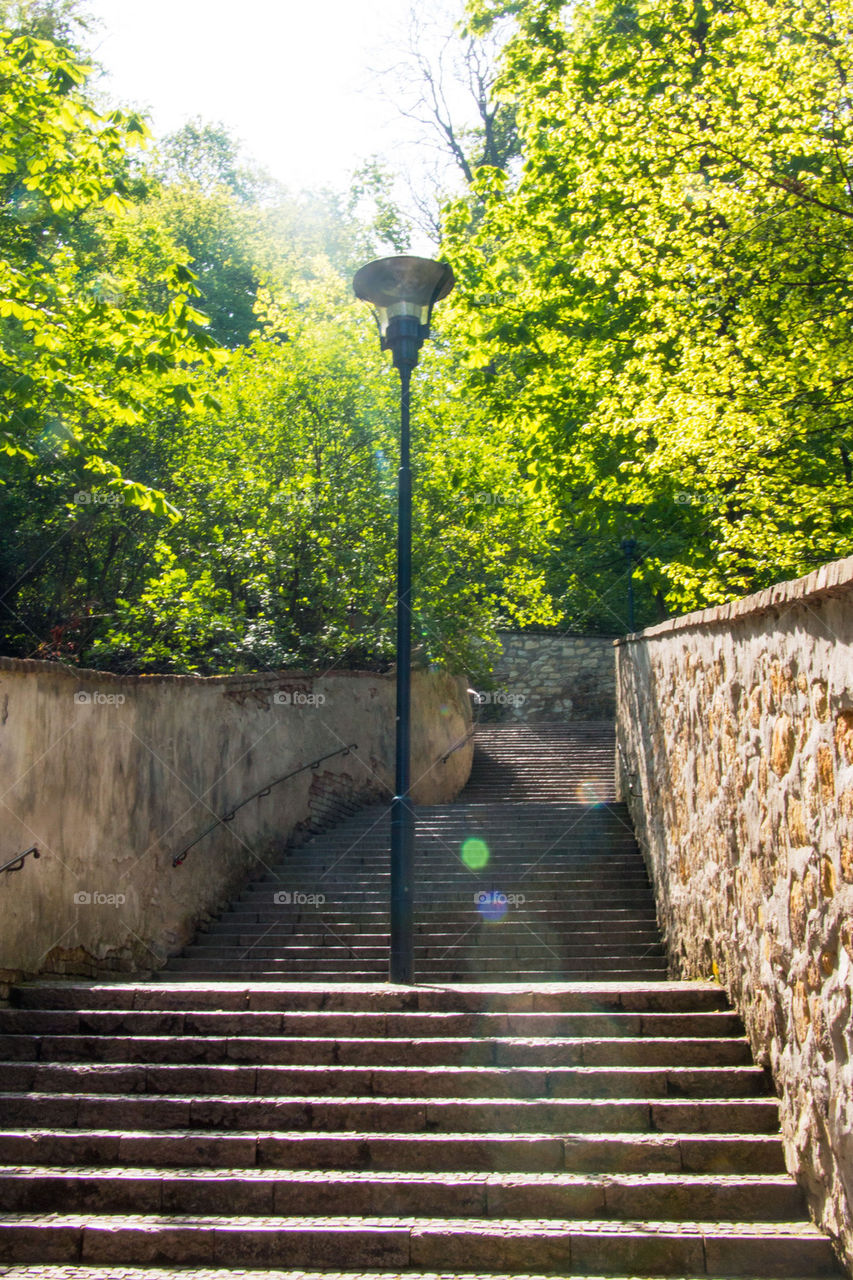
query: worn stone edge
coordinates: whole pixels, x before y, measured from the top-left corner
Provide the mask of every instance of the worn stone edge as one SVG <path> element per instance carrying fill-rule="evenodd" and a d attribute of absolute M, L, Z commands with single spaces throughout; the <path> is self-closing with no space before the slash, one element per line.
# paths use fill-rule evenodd
<path fill-rule="evenodd" d="M 384 681 L 395 678 L 394 669 L 384 672 L 347 669 L 334 669 L 324 672 L 315 672 L 298 669 L 283 669 L 278 671 L 211 676 L 161 673 L 126 675 L 95 669 L 78 667 L 55 661 L 35 659 L 22 659 L 0 656 L 0 673 L 21 674 L 57 674 L 79 682 L 97 681 L 130 685 L 152 686 L 158 684 L 196 685 L 234 689 L 279 688 L 283 684 L 296 682 L 307 683 L 328 679 L 375 680 Z"/>
<path fill-rule="evenodd" d="M 683 630 L 728 625 L 736 621 L 831 596 L 840 596 L 853 593 L 853 555 L 827 564 L 805 576 L 776 584 L 759 592 L 723 604 L 692 612 L 620 638 L 613 642 L 616 647 L 672 634 Z"/>

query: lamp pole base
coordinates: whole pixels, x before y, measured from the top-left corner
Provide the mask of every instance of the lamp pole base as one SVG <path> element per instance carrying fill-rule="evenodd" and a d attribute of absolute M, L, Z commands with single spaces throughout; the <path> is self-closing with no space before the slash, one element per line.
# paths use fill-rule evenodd
<path fill-rule="evenodd" d="M 389 977 L 392 983 L 411 985 L 414 980 L 413 932 L 413 887 L 414 811 L 408 796 L 394 796 L 391 809 L 391 924 Z"/>

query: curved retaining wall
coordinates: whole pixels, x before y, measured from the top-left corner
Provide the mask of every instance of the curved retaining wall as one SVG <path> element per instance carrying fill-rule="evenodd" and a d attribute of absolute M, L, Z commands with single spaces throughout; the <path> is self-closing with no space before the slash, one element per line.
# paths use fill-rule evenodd
<path fill-rule="evenodd" d="M 531 632 L 499 632 L 501 650 L 494 663 L 490 690 L 479 692 L 475 699 L 480 719 L 485 722 L 554 722 L 612 719 L 615 712 L 615 672 L 612 640 L 607 638 Z"/>
<path fill-rule="evenodd" d="M 26 859 L 21 870 L 0 875 L 0 984 L 41 973 L 94 974 L 108 970 L 151 970 L 177 950 L 289 841 L 297 840 L 338 806 L 358 806 L 392 795 L 395 721 L 394 677 L 346 671 L 315 678 L 296 672 L 216 678 L 176 677 L 120 677 L 43 662 L 0 659 L 0 865 L 34 844 L 41 856 Z M 443 761 L 442 757 L 470 731 L 471 717 L 465 681 L 434 670 L 413 672 L 413 794 L 417 804 L 450 801 L 467 781 L 474 747 L 470 741 Z M 173 857 L 214 819 L 277 777 L 351 743 L 358 749 L 322 762 L 241 809 L 232 822 L 218 825 L 175 869 Z"/>
<path fill-rule="evenodd" d="M 674 977 L 718 979 L 726 986 L 743 1016 L 756 1059 L 771 1067 L 779 1094 L 787 1162 L 805 1189 L 815 1218 L 835 1239 L 849 1266 L 853 1261 L 853 722 L 853 557 L 742 600 L 668 622 L 617 643 L 618 759 L 622 797 L 629 803 L 653 881 Z"/>

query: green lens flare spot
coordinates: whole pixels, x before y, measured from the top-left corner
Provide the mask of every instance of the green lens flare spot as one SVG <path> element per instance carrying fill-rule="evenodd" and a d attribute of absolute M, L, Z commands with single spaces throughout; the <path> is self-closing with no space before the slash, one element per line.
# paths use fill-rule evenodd
<path fill-rule="evenodd" d="M 461 860 L 470 870 L 479 870 L 486 866 L 490 858 L 490 851 L 486 842 L 478 837 L 468 837 L 461 846 Z"/>

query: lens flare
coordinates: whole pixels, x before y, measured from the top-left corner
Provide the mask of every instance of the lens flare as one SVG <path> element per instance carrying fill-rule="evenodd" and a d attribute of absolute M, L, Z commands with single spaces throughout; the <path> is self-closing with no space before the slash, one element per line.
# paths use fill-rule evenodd
<path fill-rule="evenodd" d="M 602 784 L 591 781 L 586 781 L 579 785 L 576 792 L 576 798 L 581 803 L 598 807 L 606 802 L 602 794 L 603 788 Z"/>
<path fill-rule="evenodd" d="M 479 912 L 486 921 L 494 923 L 500 922 L 506 916 L 509 905 L 506 895 L 495 891 L 488 893 L 482 893 L 478 895 L 476 905 Z"/>
<path fill-rule="evenodd" d="M 469 837 L 461 845 L 461 859 L 469 870 L 480 870 L 488 864 L 490 857 L 490 851 L 488 845 L 483 839 L 476 837 Z"/>

